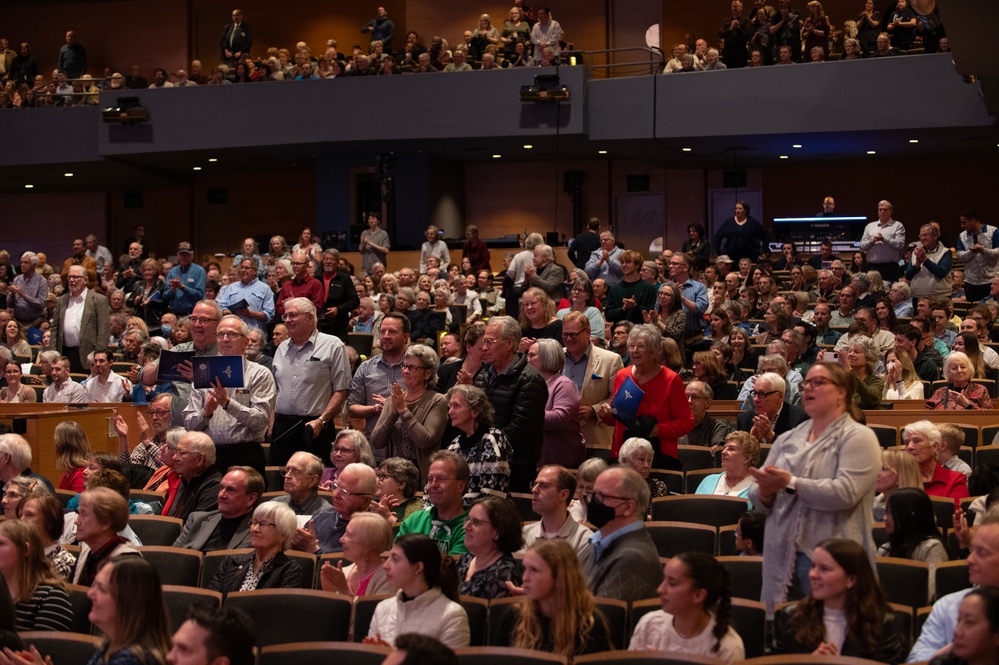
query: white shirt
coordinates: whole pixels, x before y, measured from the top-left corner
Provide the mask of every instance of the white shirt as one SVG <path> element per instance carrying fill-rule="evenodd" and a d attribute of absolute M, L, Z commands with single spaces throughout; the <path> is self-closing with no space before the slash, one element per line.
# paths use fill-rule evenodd
<path fill-rule="evenodd" d="M 84 386 L 90 402 L 114 403 L 124 401 L 131 393 L 132 385 L 128 379 L 111 371 L 105 383 L 99 376 L 91 377 Z"/>
<path fill-rule="evenodd" d="M 62 323 L 63 329 L 64 346 L 73 347 L 78 347 L 80 343 L 82 318 L 87 294 L 89 289 L 84 288 L 80 295 L 75 297 L 70 294 L 64 314 Z"/>

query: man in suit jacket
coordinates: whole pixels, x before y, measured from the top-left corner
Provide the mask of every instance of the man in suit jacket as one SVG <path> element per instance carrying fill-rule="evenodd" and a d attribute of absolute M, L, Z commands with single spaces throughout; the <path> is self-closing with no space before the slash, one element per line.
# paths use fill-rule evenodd
<path fill-rule="evenodd" d="M 562 373 L 573 381 L 581 395 L 579 414 L 583 437 L 587 447 L 611 448 L 614 428 L 605 424 L 595 415 L 598 406 L 612 397 L 614 376 L 624 367 L 620 354 L 594 346 L 590 341 L 591 327 L 588 317 L 580 312 L 568 312 L 563 319 L 563 342 L 565 346 L 566 362 Z"/>
<path fill-rule="evenodd" d="M 644 525 L 643 519 L 647 511 L 650 498 L 649 486 L 636 471 L 626 466 L 616 466 L 603 471 L 595 480 L 593 497 L 588 504 L 587 518 L 598 530 L 590 539 L 591 547 L 584 551 L 580 557 L 588 587 L 595 596 L 614 598 L 628 602 L 654 597 L 663 578 L 663 571 L 660 565 L 656 548 Z"/>
<path fill-rule="evenodd" d="M 737 430 L 749 432 L 762 443 L 772 444 L 778 436 L 792 429 L 810 417 L 799 407 L 784 401 L 786 386 L 784 378 L 774 372 L 767 372 L 757 377 L 751 395 L 753 402 L 753 409 L 740 412 L 737 419 Z"/>
<path fill-rule="evenodd" d="M 81 265 L 72 265 L 68 270 L 69 292 L 58 298 L 52 321 L 51 337 L 60 353 L 70 359 L 72 373 L 90 373 L 84 362 L 90 353 L 96 350 L 106 350 L 110 337 L 110 304 L 106 297 L 96 293 L 87 288 L 87 270 Z"/>
<path fill-rule="evenodd" d="M 253 513 L 265 488 L 264 478 L 251 467 L 233 466 L 222 479 L 218 491 L 218 510 L 193 512 L 188 518 L 180 535 L 172 546 L 208 552 L 217 550 L 251 547 L 250 532 L 250 523 Z"/>
<path fill-rule="evenodd" d="M 235 66 L 251 48 L 253 43 L 252 28 L 243 22 L 243 13 L 239 8 L 232 12 L 233 22 L 225 27 L 220 42 L 223 62 L 230 66 Z"/>

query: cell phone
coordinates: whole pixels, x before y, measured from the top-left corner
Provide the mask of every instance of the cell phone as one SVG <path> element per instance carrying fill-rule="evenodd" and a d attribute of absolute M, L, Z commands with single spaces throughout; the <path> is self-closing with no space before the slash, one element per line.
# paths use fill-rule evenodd
<path fill-rule="evenodd" d="M 834 351 L 832 352 L 827 352 L 825 357 L 829 362 L 833 362 L 838 363 L 840 359 L 840 354 Z"/>

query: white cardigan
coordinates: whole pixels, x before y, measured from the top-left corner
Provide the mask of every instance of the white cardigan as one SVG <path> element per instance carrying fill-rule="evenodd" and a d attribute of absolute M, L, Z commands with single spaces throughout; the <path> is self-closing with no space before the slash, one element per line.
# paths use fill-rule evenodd
<path fill-rule="evenodd" d="M 369 630 L 368 637 L 379 638 L 394 646 L 396 638 L 400 635 L 408 633 L 416 633 L 436 638 L 451 649 L 470 646 L 470 631 L 467 615 L 462 606 L 445 597 L 439 588 L 432 588 L 410 601 L 404 603 L 402 591 L 397 592 L 395 597 L 385 599 L 376 606 Z"/>

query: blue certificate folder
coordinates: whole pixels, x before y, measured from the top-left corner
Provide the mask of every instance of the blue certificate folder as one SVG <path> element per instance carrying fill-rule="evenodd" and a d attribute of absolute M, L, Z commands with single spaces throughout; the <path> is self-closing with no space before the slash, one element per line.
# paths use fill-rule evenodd
<path fill-rule="evenodd" d="M 628 376 L 621 385 L 612 399 L 610 406 L 615 418 L 628 427 L 634 425 L 637 416 L 637 412 L 644 396 L 644 392 L 634 381 L 631 376 Z"/>
<path fill-rule="evenodd" d="M 181 352 L 175 352 L 166 350 L 161 353 L 157 381 L 167 381 L 188 382 L 178 371 L 177 366 L 188 359 L 194 364 L 194 376 L 193 387 L 198 388 L 210 388 L 216 378 L 221 379 L 222 387 L 231 388 L 244 387 L 243 366 L 243 356 L 205 356 L 195 357 L 193 351 Z"/>

